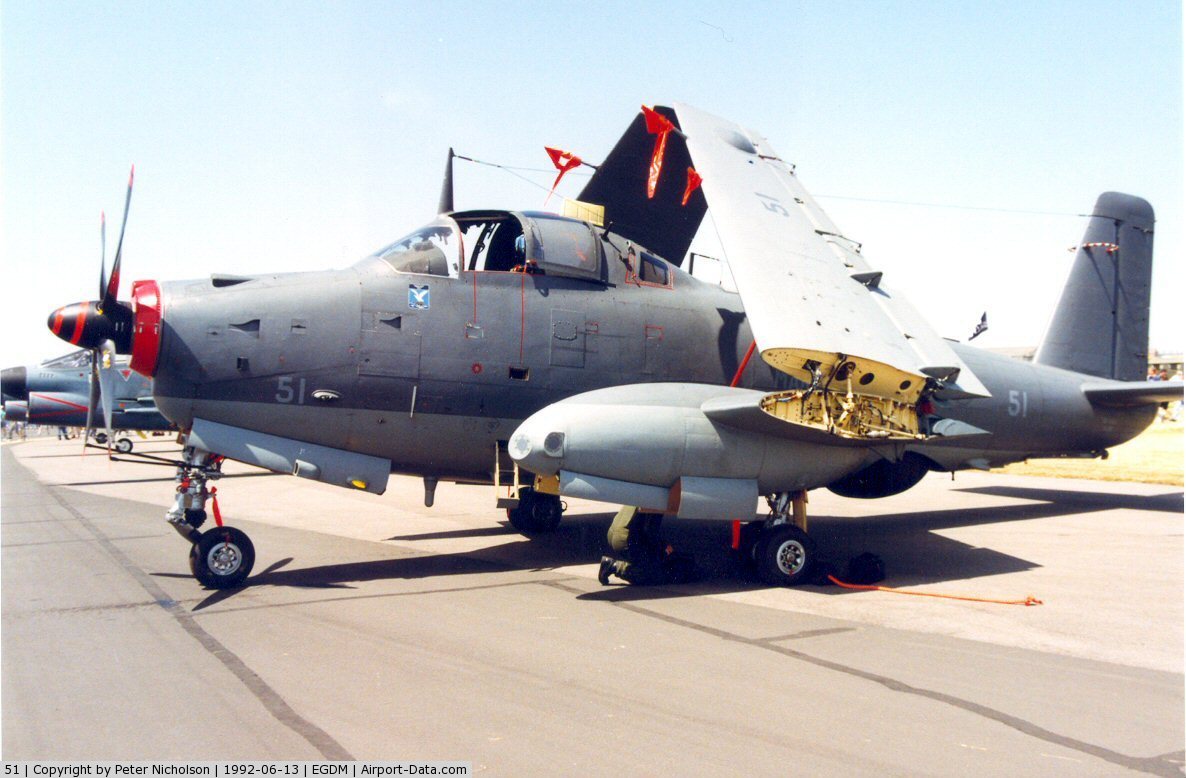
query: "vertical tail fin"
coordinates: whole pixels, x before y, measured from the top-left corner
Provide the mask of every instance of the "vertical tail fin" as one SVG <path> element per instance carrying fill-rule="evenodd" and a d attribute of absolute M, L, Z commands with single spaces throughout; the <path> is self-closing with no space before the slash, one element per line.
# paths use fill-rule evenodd
<path fill-rule="evenodd" d="M 1148 335 L 1154 217 L 1153 209 L 1147 201 L 1131 195 L 1108 192 L 1098 198 L 1068 279 L 1048 330 L 1034 358 L 1037 363 L 1102 377 L 1128 381 L 1143 380 L 1147 370 Z"/>

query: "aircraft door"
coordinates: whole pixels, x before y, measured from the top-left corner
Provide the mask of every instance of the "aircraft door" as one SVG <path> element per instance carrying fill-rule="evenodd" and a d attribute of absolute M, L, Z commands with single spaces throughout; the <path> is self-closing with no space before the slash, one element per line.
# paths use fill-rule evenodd
<path fill-rule="evenodd" d="M 418 379 L 420 371 L 421 337 L 415 309 L 408 307 L 398 309 L 392 294 L 369 294 L 364 290 L 361 316 L 361 327 L 358 360 L 358 373 L 360 377 Z"/>
<path fill-rule="evenodd" d="M 585 367 L 586 337 L 585 317 L 582 312 L 553 308 L 551 314 L 550 364 L 555 366 L 581 368 Z"/>

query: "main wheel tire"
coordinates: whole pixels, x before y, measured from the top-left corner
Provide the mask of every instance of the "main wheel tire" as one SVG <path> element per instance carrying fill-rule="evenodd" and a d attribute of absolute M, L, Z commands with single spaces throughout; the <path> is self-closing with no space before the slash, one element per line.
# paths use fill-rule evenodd
<path fill-rule="evenodd" d="M 557 529 L 562 519 L 563 509 L 559 495 L 541 494 L 528 487 L 520 490 L 518 507 L 508 510 L 507 515 L 512 526 L 521 533 L 528 536 L 552 532 Z"/>
<path fill-rule="evenodd" d="M 131 440 L 127 438 L 120 438 L 115 445 L 115 449 L 120 453 L 125 454 L 130 453 L 133 449 L 133 444 Z"/>
<path fill-rule="evenodd" d="M 766 583 L 778 586 L 792 586 L 808 582 L 816 559 L 815 542 L 802 530 L 793 524 L 782 524 L 767 530 L 757 545 L 756 561 L 759 575 Z"/>
<path fill-rule="evenodd" d="M 99 432 L 94 435 L 94 438 L 97 444 L 102 445 L 106 444 L 107 440 L 107 436 L 104 432 Z"/>
<path fill-rule="evenodd" d="M 253 567 L 255 556 L 253 545 L 246 533 L 232 527 L 213 527 L 203 534 L 191 549 L 190 562 L 191 571 L 197 580 L 208 588 L 219 589 L 235 588 L 242 585 Z"/>

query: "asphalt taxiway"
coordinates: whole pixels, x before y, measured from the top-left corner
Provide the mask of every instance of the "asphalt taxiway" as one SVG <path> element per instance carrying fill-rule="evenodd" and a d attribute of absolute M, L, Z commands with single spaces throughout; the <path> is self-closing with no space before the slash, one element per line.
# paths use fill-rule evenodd
<path fill-rule="evenodd" d="M 494 510 L 492 488 L 440 485 L 434 509 L 424 508 L 418 480 L 397 478 L 382 498 L 230 465 L 218 488 L 223 514 L 251 535 L 259 556 L 246 588 L 230 592 L 205 591 L 189 576 L 186 545 L 162 520 L 172 493 L 172 470 L 78 455 L 79 443 L 32 439 L 3 446 L 0 497 L 0 721 L 4 759 L 461 759 L 490 774 L 687 774 L 786 773 L 862 775 L 1183 775 L 1183 490 L 1172 487 L 1050 480 L 980 474 L 928 478 L 905 494 L 879 501 L 855 501 L 816 491 L 809 506 L 812 533 L 840 560 L 868 549 L 885 559 L 888 587 L 998 599 L 1041 598 L 1041 607 L 1008 606 L 819 587 L 771 590 L 741 578 L 723 546 L 728 532 L 714 524 L 666 525 L 676 546 L 696 552 L 707 576 L 695 584 L 647 589 L 599 586 L 595 572 L 612 508 L 574 500 L 558 533 L 527 541 Z M 159 438 L 139 448 L 166 453 L 177 448 Z"/>

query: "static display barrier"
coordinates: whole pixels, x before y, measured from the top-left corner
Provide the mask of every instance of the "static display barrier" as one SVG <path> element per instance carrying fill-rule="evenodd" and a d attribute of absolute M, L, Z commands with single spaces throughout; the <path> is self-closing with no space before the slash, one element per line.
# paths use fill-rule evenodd
<path fill-rule="evenodd" d="M 195 776 L 213 778 L 239 777 L 312 778 L 319 776 L 336 776 L 340 778 L 377 778 L 395 776 L 473 776 L 473 763 L 464 761 L 236 761 L 204 761 L 182 762 L 148 761 L 6 761 L 2 763 L 2 778 L 125 778 L 131 776 Z"/>

